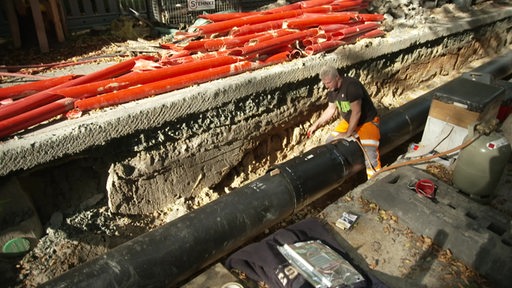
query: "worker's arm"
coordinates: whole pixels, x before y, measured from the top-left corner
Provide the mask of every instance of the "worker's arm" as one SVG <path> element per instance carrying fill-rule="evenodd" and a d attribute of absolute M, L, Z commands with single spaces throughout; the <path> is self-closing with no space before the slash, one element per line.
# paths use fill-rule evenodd
<path fill-rule="evenodd" d="M 309 138 L 314 131 L 330 122 L 337 112 L 337 108 L 335 104 L 330 102 L 319 118 L 314 122 L 308 130 L 307 134 Z"/>

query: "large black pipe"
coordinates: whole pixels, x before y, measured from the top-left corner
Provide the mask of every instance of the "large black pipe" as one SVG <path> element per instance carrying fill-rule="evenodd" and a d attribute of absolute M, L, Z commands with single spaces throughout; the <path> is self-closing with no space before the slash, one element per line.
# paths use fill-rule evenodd
<path fill-rule="evenodd" d="M 343 140 L 335 143 L 316 147 L 304 154 L 279 165 L 260 178 L 208 204 L 113 249 L 104 255 L 75 268 L 41 286 L 46 287 L 170 287 L 189 277 L 195 272 L 243 244 L 247 240 L 260 234 L 267 228 L 281 221 L 320 196 L 340 185 L 345 179 L 361 169 L 364 164 L 361 150 L 356 142 Z"/>
<path fill-rule="evenodd" d="M 509 76 L 512 72 L 512 51 L 509 51 L 480 66 L 475 68 L 470 72 L 476 73 L 489 74 L 495 79 L 502 79 Z"/>
<path fill-rule="evenodd" d="M 40 287 L 172 287 L 192 276 L 196 272 L 218 260 L 264 230 L 279 222 L 339 185 L 350 176 L 364 168 L 364 157 L 357 143 L 351 141 L 341 140 L 337 142 L 316 147 L 301 155 L 276 166 L 262 177 L 202 207 L 121 245 L 101 256 L 71 270 L 45 283 Z M 381 126 L 383 151 L 389 151 L 417 134 L 423 129 L 428 113 L 432 94 L 428 93 L 383 116 Z M 501 78 L 512 73 L 512 52 L 503 60 L 502 56 L 492 65 L 488 64 L 484 70 L 477 72 L 493 74 L 494 70 L 500 71 Z"/>
<path fill-rule="evenodd" d="M 379 149 L 381 154 L 384 154 L 396 148 L 422 131 L 424 128 L 428 114 L 433 93 L 429 93 L 410 101 L 386 114 L 382 118 L 380 127 L 381 133 L 381 137 Z"/>

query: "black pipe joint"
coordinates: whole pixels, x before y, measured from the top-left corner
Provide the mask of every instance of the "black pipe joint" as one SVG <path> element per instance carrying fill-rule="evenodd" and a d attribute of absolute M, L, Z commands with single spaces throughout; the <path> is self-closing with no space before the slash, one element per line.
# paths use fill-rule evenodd
<path fill-rule="evenodd" d="M 363 169 L 364 165 L 364 155 L 358 143 L 344 139 L 340 139 L 330 143 L 318 146 L 294 158 L 273 167 L 268 173 L 271 175 L 282 175 L 286 180 L 287 184 L 295 194 L 295 211 L 299 210 L 321 196 L 337 187 L 346 179 L 350 176 Z"/>

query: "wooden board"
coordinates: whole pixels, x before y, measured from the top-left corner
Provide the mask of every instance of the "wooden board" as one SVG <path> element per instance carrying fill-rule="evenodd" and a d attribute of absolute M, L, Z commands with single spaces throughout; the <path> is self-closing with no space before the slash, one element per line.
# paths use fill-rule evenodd
<path fill-rule="evenodd" d="M 52 18 L 55 27 L 55 31 L 57 36 L 57 40 L 60 42 L 64 42 L 66 40 L 65 39 L 62 22 L 61 19 L 60 10 L 58 6 L 57 0 L 51 0 L 49 1 L 50 7 L 50 15 L 51 15 L 53 19 Z"/>
<path fill-rule="evenodd" d="M 37 36 L 39 43 L 40 50 L 44 53 L 49 52 L 49 48 L 47 36 L 43 19 L 41 9 L 39 4 L 39 0 L 30 0 L 30 4 Z"/>
<path fill-rule="evenodd" d="M 454 104 L 450 104 L 434 99 L 433 100 L 430 109 L 429 116 L 433 117 L 440 120 L 462 127 L 467 127 L 471 124 L 479 120 L 480 116 L 480 113 L 470 111 L 463 107 Z"/>

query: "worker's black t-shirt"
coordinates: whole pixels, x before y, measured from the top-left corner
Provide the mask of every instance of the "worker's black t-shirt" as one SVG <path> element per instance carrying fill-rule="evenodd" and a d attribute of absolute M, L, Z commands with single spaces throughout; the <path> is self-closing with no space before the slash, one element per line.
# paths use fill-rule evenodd
<path fill-rule="evenodd" d="M 327 93 L 328 101 L 336 105 L 342 118 L 349 122 L 352 111 L 350 107 L 350 103 L 361 99 L 362 103 L 361 110 L 361 116 L 358 125 L 359 126 L 364 123 L 372 121 L 377 115 L 377 111 L 365 87 L 357 79 L 346 76 L 342 78 L 342 84 L 340 88 Z"/>

